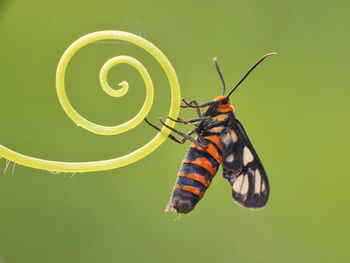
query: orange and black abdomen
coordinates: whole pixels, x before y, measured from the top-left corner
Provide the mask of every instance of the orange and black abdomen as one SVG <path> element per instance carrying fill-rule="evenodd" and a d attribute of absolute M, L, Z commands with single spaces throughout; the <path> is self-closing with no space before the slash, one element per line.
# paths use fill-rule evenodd
<path fill-rule="evenodd" d="M 188 213 L 193 210 L 195 206 L 202 197 L 209 186 L 219 167 L 222 161 L 222 147 L 220 143 L 218 135 L 212 135 L 203 137 L 209 142 L 207 149 L 192 144 L 186 155 L 179 172 L 177 178 L 167 210 L 174 211 L 181 213 Z"/>

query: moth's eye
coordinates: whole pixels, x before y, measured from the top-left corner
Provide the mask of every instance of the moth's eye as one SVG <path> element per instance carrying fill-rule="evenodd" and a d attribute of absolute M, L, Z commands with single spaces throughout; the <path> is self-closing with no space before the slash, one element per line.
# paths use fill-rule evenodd
<path fill-rule="evenodd" d="M 222 105 L 224 105 L 228 103 L 228 99 L 226 98 L 220 101 L 221 106 Z"/>

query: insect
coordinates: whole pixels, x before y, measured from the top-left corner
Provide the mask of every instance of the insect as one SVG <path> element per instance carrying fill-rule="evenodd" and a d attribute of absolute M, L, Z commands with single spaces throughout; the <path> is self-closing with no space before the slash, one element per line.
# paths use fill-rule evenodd
<path fill-rule="evenodd" d="M 188 133 L 184 133 L 169 126 L 160 118 L 160 122 L 165 126 L 177 134 L 184 138 L 179 140 L 170 134 L 169 138 L 178 143 L 182 144 L 187 140 L 191 141 L 192 143 L 183 161 L 174 186 L 169 204 L 167 206 L 166 211 L 173 211 L 179 213 L 188 213 L 192 211 L 210 185 L 213 178 L 222 163 L 223 169 L 223 177 L 227 179 L 232 187 L 232 195 L 234 200 L 238 205 L 252 209 L 258 209 L 262 208 L 266 205 L 269 195 L 269 182 L 264 168 L 241 123 L 235 116 L 229 97 L 249 74 L 256 67 L 267 57 L 277 53 L 270 53 L 265 55 L 253 65 L 253 66 L 225 97 L 225 82 L 217 61 L 214 57 L 214 63 L 222 82 L 223 86 L 222 96 L 217 97 L 212 101 L 207 102 L 200 105 L 194 100 L 187 102 L 183 99 L 184 104 L 181 108 L 192 108 L 197 110 L 198 118 L 190 120 L 173 119 L 168 116 L 168 118 L 178 123 L 187 124 L 192 124 L 197 127 Z M 145 119 L 148 124 L 159 131 L 161 129 Z M 202 107 L 207 109 L 204 113 L 200 112 Z M 196 134 L 197 138 L 191 137 L 192 134 Z"/>

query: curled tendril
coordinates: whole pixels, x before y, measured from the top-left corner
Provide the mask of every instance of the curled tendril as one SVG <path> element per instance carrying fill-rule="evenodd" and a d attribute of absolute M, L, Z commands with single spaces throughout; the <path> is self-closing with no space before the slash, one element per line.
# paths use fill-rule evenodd
<path fill-rule="evenodd" d="M 169 115 L 174 119 L 178 117 L 180 102 L 180 90 L 178 80 L 175 72 L 172 66 L 166 57 L 158 48 L 148 41 L 139 36 L 130 33 L 119 31 L 100 31 L 83 36 L 73 43 L 64 53 L 58 65 L 56 76 L 56 89 L 60 103 L 67 115 L 78 125 L 96 134 L 111 135 L 118 134 L 129 130 L 137 126 L 146 116 L 152 107 L 154 93 L 152 81 L 145 67 L 137 59 L 127 56 L 119 56 L 109 59 L 103 66 L 100 72 L 100 83 L 105 92 L 111 96 L 120 97 L 127 93 L 129 86 L 126 81 L 121 82 L 119 90 L 112 89 L 107 82 L 107 76 L 110 69 L 114 66 L 121 63 L 126 63 L 136 68 L 144 80 L 146 88 L 146 99 L 139 113 L 132 119 L 120 125 L 114 126 L 102 126 L 89 121 L 76 112 L 67 98 L 64 85 L 66 68 L 71 58 L 78 50 L 86 45 L 96 41 L 109 39 L 126 41 L 134 44 L 144 49 L 152 55 L 159 63 L 166 74 L 170 84 L 171 90 L 171 105 Z M 18 153 L 0 145 L 0 156 L 19 164 L 34 168 L 52 171 L 67 172 L 83 172 L 98 171 L 112 169 L 128 165 L 141 159 L 152 152 L 163 143 L 171 131 L 165 127 L 152 140 L 140 148 L 124 156 L 107 160 L 88 162 L 60 162 L 40 159 L 31 157 Z M 169 126 L 174 127 L 175 123 L 169 119 L 166 122 Z"/>

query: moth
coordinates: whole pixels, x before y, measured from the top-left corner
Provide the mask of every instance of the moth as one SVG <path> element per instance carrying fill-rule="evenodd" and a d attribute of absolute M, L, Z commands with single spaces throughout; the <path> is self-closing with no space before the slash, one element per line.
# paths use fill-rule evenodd
<path fill-rule="evenodd" d="M 169 138 L 178 143 L 182 144 L 188 140 L 192 142 L 179 170 L 170 200 L 165 211 L 172 211 L 185 214 L 191 212 L 199 201 L 203 198 L 205 192 L 210 185 L 220 166 L 222 163 L 223 169 L 223 177 L 228 180 L 232 188 L 232 195 L 235 202 L 241 206 L 252 209 L 260 209 L 266 206 L 269 195 L 269 182 L 264 168 L 242 124 L 236 117 L 229 97 L 250 73 L 256 67 L 267 57 L 277 53 L 268 53 L 255 63 L 237 84 L 233 88 L 225 97 L 225 82 L 217 61 L 214 57 L 214 63 L 223 85 L 222 95 L 217 97 L 212 101 L 200 104 L 195 100 L 188 102 L 183 99 L 182 108 L 191 108 L 196 109 L 199 118 L 188 120 L 176 119 L 168 118 L 178 123 L 195 125 L 194 129 L 187 133 L 175 129 L 169 126 L 160 118 L 160 121 L 163 125 L 184 138 L 179 140 L 170 134 Z M 159 131 L 162 130 L 145 119 L 148 124 Z M 201 109 L 207 109 L 202 114 Z M 197 137 L 195 138 L 191 137 L 194 133 Z"/>

